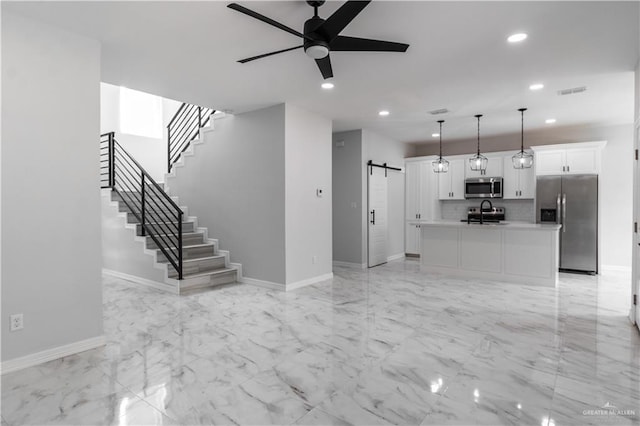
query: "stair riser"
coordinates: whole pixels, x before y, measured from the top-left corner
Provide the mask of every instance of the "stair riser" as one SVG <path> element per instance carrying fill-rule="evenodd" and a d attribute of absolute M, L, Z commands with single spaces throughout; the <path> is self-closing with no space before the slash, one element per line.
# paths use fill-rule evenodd
<path fill-rule="evenodd" d="M 183 260 L 188 260 L 200 258 L 205 257 L 210 257 L 215 255 L 215 248 L 212 244 L 211 246 L 199 247 L 183 247 Z M 166 257 L 162 251 L 158 250 L 158 257 L 157 255 L 158 262 L 167 262 Z"/>
<path fill-rule="evenodd" d="M 215 271 L 216 270 L 225 268 L 225 261 L 224 257 L 219 257 L 221 258 L 210 259 L 194 262 L 190 262 L 183 267 L 183 273 L 186 277 L 186 275 Z M 174 267 L 170 263 L 169 266 L 168 276 L 171 278 L 177 278 L 178 274 Z"/>
<path fill-rule="evenodd" d="M 195 232 L 194 222 L 183 222 L 182 227 L 182 229 L 183 233 L 190 233 Z M 141 230 L 141 225 L 142 224 L 136 223 L 136 235 L 140 236 L 142 235 Z M 172 229 L 175 229 L 175 223 L 171 225 Z"/>
<path fill-rule="evenodd" d="M 202 244 L 204 243 L 204 234 L 198 234 L 196 235 L 183 235 L 183 246 Z M 157 249 L 158 247 L 155 241 L 151 237 L 147 237 L 146 248 L 149 249 Z"/>

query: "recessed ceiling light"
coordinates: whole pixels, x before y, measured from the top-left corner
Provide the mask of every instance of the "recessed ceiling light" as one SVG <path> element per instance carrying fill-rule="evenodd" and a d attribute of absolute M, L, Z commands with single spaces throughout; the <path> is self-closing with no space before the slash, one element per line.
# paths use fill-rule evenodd
<path fill-rule="evenodd" d="M 549 118 L 551 119 L 546 119 L 545 122 L 547 124 L 552 124 L 556 123 L 556 119 L 554 118 Z"/>
<path fill-rule="evenodd" d="M 387 116 L 391 113 L 387 110 L 382 110 L 378 112 L 379 116 Z"/>
<path fill-rule="evenodd" d="M 432 133 L 432 137 L 436 138 L 440 136 L 440 134 L 438 133 Z"/>
<path fill-rule="evenodd" d="M 334 88 L 334 84 L 331 82 L 325 82 L 321 84 L 321 87 L 326 90 L 332 89 Z"/>
<path fill-rule="evenodd" d="M 536 83 L 529 86 L 529 89 L 533 91 L 540 90 L 544 88 L 544 84 L 540 83 Z"/>
<path fill-rule="evenodd" d="M 511 43 L 515 43 L 520 42 L 526 39 L 527 38 L 527 34 L 525 33 L 517 33 L 512 35 L 507 38 L 507 41 Z"/>

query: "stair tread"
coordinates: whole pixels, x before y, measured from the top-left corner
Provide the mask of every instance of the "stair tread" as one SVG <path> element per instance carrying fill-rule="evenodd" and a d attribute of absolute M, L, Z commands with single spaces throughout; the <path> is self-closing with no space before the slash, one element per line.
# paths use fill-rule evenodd
<path fill-rule="evenodd" d="M 199 231 L 196 231 L 192 232 L 184 232 L 182 233 L 183 237 L 189 237 L 198 235 L 203 236 L 204 234 L 204 232 Z M 153 235 L 164 237 L 169 236 L 173 237 L 173 234 L 155 234 Z M 150 235 L 146 235 L 147 237 L 151 237 Z"/>
<path fill-rule="evenodd" d="M 219 259 L 224 257 L 224 255 L 212 255 L 214 256 L 202 257 L 203 258 L 187 259 L 183 260 L 183 265 L 186 263 L 190 263 L 204 260 Z"/>
<path fill-rule="evenodd" d="M 213 243 L 202 243 L 198 244 L 188 245 L 183 245 L 183 249 L 186 247 L 192 248 L 197 247 L 215 247 L 215 244 Z M 177 249 L 177 247 L 168 247 L 165 249 L 171 249 L 169 250 Z M 157 250 L 160 250 L 158 247 Z"/>

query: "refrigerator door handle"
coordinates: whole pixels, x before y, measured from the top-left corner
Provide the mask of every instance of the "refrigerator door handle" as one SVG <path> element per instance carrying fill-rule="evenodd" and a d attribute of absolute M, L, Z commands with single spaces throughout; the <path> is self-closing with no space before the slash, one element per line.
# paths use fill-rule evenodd
<path fill-rule="evenodd" d="M 557 224 L 561 224 L 562 223 L 561 218 L 561 194 L 559 193 L 557 194 L 556 205 L 557 210 L 556 208 L 557 213 L 556 222 Z"/>
<path fill-rule="evenodd" d="M 562 232 L 565 233 L 566 231 L 566 194 L 563 194 L 562 203 Z"/>

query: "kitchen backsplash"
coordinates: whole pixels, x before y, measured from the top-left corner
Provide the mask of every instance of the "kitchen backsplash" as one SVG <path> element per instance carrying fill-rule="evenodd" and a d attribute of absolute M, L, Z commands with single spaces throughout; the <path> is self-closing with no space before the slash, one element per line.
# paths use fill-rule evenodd
<path fill-rule="evenodd" d="M 497 199 L 491 201 L 495 207 L 505 207 L 505 220 L 510 221 L 514 221 L 535 222 L 535 209 L 533 200 L 505 200 Z M 442 218 L 444 220 L 456 220 L 466 219 L 469 207 L 478 207 L 483 199 L 475 200 L 450 200 L 440 202 Z"/>

